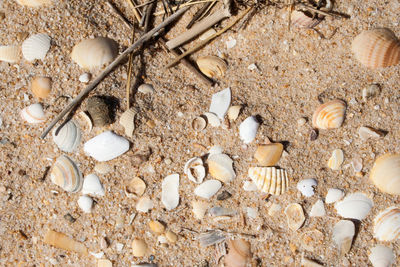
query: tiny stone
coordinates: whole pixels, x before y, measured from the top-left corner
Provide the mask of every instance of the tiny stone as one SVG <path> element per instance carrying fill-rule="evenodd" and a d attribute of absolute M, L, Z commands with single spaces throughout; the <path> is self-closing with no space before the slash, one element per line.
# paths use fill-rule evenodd
<path fill-rule="evenodd" d="M 150 255 L 149 258 L 150 263 L 151 262 L 155 260 L 155 256 L 154 255 Z"/>
<path fill-rule="evenodd" d="M 302 117 L 298 119 L 297 122 L 298 126 L 302 126 L 306 124 L 307 121 L 306 118 Z"/>
<path fill-rule="evenodd" d="M 145 94 L 149 94 L 154 92 L 155 91 L 153 86 L 149 84 L 143 84 L 138 87 L 138 92 L 144 93 Z"/>
<path fill-rule="evenodd" d="M 232 196 L 228 191 L 224 190 L 224 191 L 217 195 L 217 200 L 221 200 L 219 201 L 225 200 L 231 197 Z"/>
<path fill-rule="evenodd" d="M 315 141 L 318 137 L 318 131 L 314 129 L 312 129 L 310 135 L 310 141 Z"/>
<path fill-rule="evenodd" d="M 104 249 L 108 248 L 109 244 L 109 243 L 106 238 L 107 237 L 104 237 L 100 239 L 100 245 L 101 249 L 105 250 Z"/>
<path fill-rule="evenodd" d="M 253 63 L 249 65 L 248 68 L 248 69 L 252 71 L 253 70 L 257 70 L 258 68 L 256 64 Z"/>
<path fill-rule="evenodd" d="M 71 214 L 68 213 L 64 215 L 64 219 L 65 219 L 71 223 L 73 223 L 77 220 L 74 218 L 73 218 Z"/>
<path fill-rule="evenodd" d="M 87 83 L 89 82 L 91 78 L 91 74 L 89 73 L 83 73 L 83 74 L 79 76 L 79 81 L 83 83 Z"/>
<path fill-rule="evenodd" d="M 380 109 L 380 105 L 375 105 L 374 108 L 375 110 L 379 110 Z"/>

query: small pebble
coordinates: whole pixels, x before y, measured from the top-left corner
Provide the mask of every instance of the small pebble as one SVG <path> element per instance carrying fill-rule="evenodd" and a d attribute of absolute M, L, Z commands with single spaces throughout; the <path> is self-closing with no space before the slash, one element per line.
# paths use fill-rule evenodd
<path fill-rule="evenodd" d="M 150 94 L 155 92 L 154 87 L 152 85 L 148 84 L 141 84 L 138 88 L 138 92 L 140 92 L 146 94 Z"/>
<path fill-rule="evenodd" d="M 257 70 L 258 69 L 257 65 L 253 63 L 254 64 L 250 64 L 248 67 L 248 69 L 252 71 L 253 70 Z"/>
<path fill-rule="evenodd" d="M 89 73 L 83 73 L 83 74 L 79 76 L 79 81 L 82 83 L 87 83 L 89 82 L 91 78 L 91 74 Z"/>
<path fill-rule="evenodd" d="M 117 252 L 121 252 L 124 246 L 122 243 L 116 243 L 116 248 Z"/>
<path fill-rule="evenodd" d="M 232 196 L 228 191 L 224 190 L 224 191 L 217 195 L 217 200 L 221 200 L 219 201 L 225 200 L 231 197 Z"/>
<path fill-rule="evenodd" d="M 310 135 L 310 141 L 315 141 L 318 137 L 318 131 L 314 129 L 312 129 Z"/>
<path fill-rule="evenodd" d="M 169 230 L 169 232 L 168 230 L 165 234 L 167 240 L 171 243 L 175 243 L 177 241 L 178 237 L 175 233 Z"/>
<path fill-rule="evenodd" d="M 302 126 L 306 124 L 307 121 L 306 118 L 302 117 L 297 120 L 297 124 L 298 126 Z"/>
<path fill-rule="evenodd" d="M 65 219 L 71 223 L 73 223 L 77 220 L 69 213 L 68 213 L 64 215 L 64 219 Z"/>

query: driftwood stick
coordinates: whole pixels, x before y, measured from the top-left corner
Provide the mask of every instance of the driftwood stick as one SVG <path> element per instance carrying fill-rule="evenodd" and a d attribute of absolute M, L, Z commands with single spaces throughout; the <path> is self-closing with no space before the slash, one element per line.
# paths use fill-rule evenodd
<path fill-rule="evenodd" d="M 198 10 L 194 15 L 192 19 L 185 28 L 190 29 L 197 20 L 199 20 L 199 19 L 202 15 L 202 14 L 206 12 L 208 8 L 213 2 L 209 2 L 205 4 L 204 3 L 203 7 Z"/>
<path fill-rule="evenodd" d="M 58 114 L 44 131 L 41 136 L 43 140 L 46 136 L 57 123 L 60 120 L 71 110 L 77 106 L 96 86 L 127 56 L 138 47 L 140 46 L 150 39 L 153 35 L 173 22 L 189 9 L 189 7 L 184 7 L 169 17 L 164 21 L 147 33 L 145 34 L 134 43 L 121 54 L 102 71 L 91 84 L 90 84 L 76 97 Z"/>
<path fill-rule="evenodd" d="M 125 25 L 129 25 L 130 23 L 121 13 L 121 11 L 109 0 L 107 0 L 107 4 L 113 11 L 114 12 L 119 15 L 119 16 L 124 23 Z"/>

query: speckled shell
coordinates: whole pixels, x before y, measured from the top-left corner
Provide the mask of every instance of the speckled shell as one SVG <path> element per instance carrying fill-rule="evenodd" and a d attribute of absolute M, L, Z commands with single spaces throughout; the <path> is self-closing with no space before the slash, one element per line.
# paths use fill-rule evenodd
<path fill-rule="evenodd" d="M 38 103 L 36 103 L 24 108 L 21 112 L 21 116 L 23 119 L 29 123 L 35 124 L 44 122 L 46 120 L 45 113 L 44 113 L 42 105 Z"/>
<path fill-rule="evenodd" d="M 119 122 L 124 128 L 125 130 L 125 135 L 126 135 L 131 138 L 133 136 L 133 132 L 135 128 L 134 120 L 135 118 L 136 112 L 135 110 L 131 108 L 131 109 L 125 111 L 121 116 Z"/>
<path fill-rule="evenodd" d="M 378 157 L 373 166 L 370 175 L 371 180 L 377 188 L 386 193 L 396 195 L 400 195 L 400 154 L 391 154 L 390 153 Z"/>
<path fill-rule="evenodd" d="M 100 126 L 98 127 L 104 126 L 111 123 L 110 112 L 108 106 L 102 97 L 94 96 L 90 97 L 87 101 L 87 108 L 88 112 L 90 115 L 93 122 L 94 126 Z"/>
<path fill-rule="evenodd" d="M 352 43 L 352 51 L 355 55 L 356 59 L 362 63 L 365 66 L 369 68 L 374 69 L 391 66 L 398 64 L 400 60 L 400 43 L 393 32 L 386 28 L 377 28 L 372 30 L 364 31 L 355 38 Z"/>
<path fill-rule="evenodd" d="M 330 129 L 339 128 L 342 124 L 344 120 L 345 116 L 346 106 L 345 102 L 341 100 L 334 100 L 323 104 L 318 107 L 314 113 L 312 121 L 313 127 L 320 129 Z"/>
<path fill-rule="evenodd" d="M 25 59 L 29 61 L 33 61 L 36 59 L 43 60 L 45 57 L 50 48 L 51 44 L 51 39 L 47 34 L 39 33 L 41 34 L 36 34 L 32 35 L 28 38 L 22 43 L 22 53 Z"/>
<path fill-rule="evenodd" d="M 33 7 L 38 7 L 45 4 L 51 4 L 52 2 L 52 0 L 17 0 L 18 3 L 24 6 Z"/>
<path fill-rule="evenodd" d="M 294 10 L 291 14 L 291 24 L 297 27 L 302 28 L 312 28 L 314 27 L 322 21 L 320 20 L 311 16 L 313 15 L 310 15 L 302 11 L 300 11 Z"/>
<path fill-rule="evenodd" d="M 391 241 L 400 238 L 400 208 L 392 206 L 379 213 L 374 220 L 374 237 L 381 241 Z"/>
<path fill-rule="evenodd" d="M 6 61 L 4 62 L 14 63 L 19 61 L 20 56 L 19 51 L 19 47 L 17 46 L 11 45 L 8 45 L 4 46 L 0 46 L 0 61 Z"/>
<path fill-rule="evenodd" d="M 40 99 L 43 98 L 45 98 L 50 94 L 51 90 L 51 78 L 38 76 L 39 77 L 34 77 L 31 82 L 31 88 L 32 92 L 35 96 L 36 97 Z"/>
<path fill-rule="evenodd" d="M 266 193 L 276 195 L 280 195 L 286 192 L 288 188 L 289 182 L 288 176 L 286 170 L 280 169 L 273 167 L 249 167 L 248 175 L 256 185 L 258 189 Z"/>
<path fill-rule="evenodd" d="M 53 132 L 53 140 L 59 148 L 61 150 L 67 152 L 73 152 L 78 146 L 81 140 L 81 132 L 79 128 L 75 122 L 71 120 L 65 124 L 61 126 L 63 128 L 56 128 Z"/>
<path fill-rule="evenodd" d="M 81 173 L 79 169 L 75 163 L 68 157 L 63 155 L 58 157 L 54 165 L 50 174 L 51 181 L 62 188 L 66 191 L 71 192 L 77 192 L 81 189 L 83 181 Z"/>
<path fill-rule="evenodd" d="M 222 77 L 225 73 L 227 69 L 227 65 L 225 61 L 222 59 L 216 56 L 205 56 L 203 57 L 199 57 L 196 62 L 200 70 L 207 76 L 211 78 Z"/>

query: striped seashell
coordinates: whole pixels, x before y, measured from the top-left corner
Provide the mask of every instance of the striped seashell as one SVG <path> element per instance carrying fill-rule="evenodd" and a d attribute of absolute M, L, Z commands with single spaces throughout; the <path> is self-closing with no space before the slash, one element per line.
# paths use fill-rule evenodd
<path fill-rule="evenodd" d="M 0 61 L 6 61 L 4 62 L 14 63 L 19 61 L 20 57 L 19 51 L 19 47 L 18 46 L 10 45 L 6 45 L 4 46 L 0 46 Z"/>
<path fill-rule="evenodd" d="M 365 66 L 371 69 L 376 69 L 378 68 L 392 66 L 398 64 L 400 60 L 400 42 L 392 31 L 386 28 L 377 28 L 372 30 L 364 31 L 361 33 L 353 40 L 351 49 L 355 55 L 356 59 L 362 63 Z"/>
<path fill-rule="evenodd" d="M 211 78 L 222 77 L 225 73 L 227 69 L 227 65 L 225 61 L 222 59 L 216 56 L 206 56 L 198 58 L 196 62 L 201 72 L 205 74 L 207 76 Z"/>
<path fill-rule="evenodd" d="M 31 7 L 38 7 L 42 5 L 49 4 L 53 3 L 52 2 L 52 0 L 17 0 L 17 2 L 21 5 Z"/>
<path fill-rule="evenodd" d="M 111 123 L 110 113 L 109 108 L 107 104 L 104 99 L 98 96 L 92 96 L 94 97 L 90 97 L 87 101 L 87 109 L 90 116 L 93 122 L 94 126 L 100 126 L 98 127 L 104 126 Z"/>
<path fill-rule="evenodd" d="M 44 122 L 46 119 L 45 113 L 44 113 L 42 105 L 38 103 L 36 103 L 24 108 L 20 113 L 22 118 L 29 123 L 35 124 Z"/>
<path fill-rule="evenodd" d="M 248 173 L 248 175 L 256 185 L 258 189 L 266 193 L 276 195 L 280 195 L 286 192 L 288 188 L 289 182 L 288 176 L 286 170 L 280 169 L 273 167 L 250 167 Z"/>
<path fill-rule="evenodd" d="M 134 129 L 135 129 L 134 118 L 135 120 L 136 110 L 132 108 L 130 109 L 125 111 L 121 116 L 119 122 L 124 128 L 125 130 L 125 135 L 126 135 L 131 138 L 132 138 Z"/>
<path fill-rule="evenodd" d="M 46 34 L 40 33 L 42 34 L 36 34 L 32 35 L 28 38 L 22 43 L 22 53 L 25 59 L 29 61 L 33 61 L 36 59 L 43 60 L 45 57 L 50 48 L 51 44 L 51 38 Z"/>
<path fill-rule="evenodd" d="M 61 150 L 67 152 L 73 152 L 78 146 L 81 140 L 81 132 L 79 128 L 75 122 L 71 120 L 65 124 L 58 128 L 53 131 L 53 139 L 56 144 L 59 148 Z"/>
<path fill-rule="evenodd" d="M 33 78 L 31 82 L 31 89 L 33 94 L 38 98 L 45 98 L 50 94 L 51 90 L 51 78 L 47 77 L 42 77 L 38 76 L 38 77 Z"/>
<path fill-rule="evenodd" d="M 400 208 L 392 206 L 379 213 L 374 220 L 374 237 L 381 241 L 391 241 L 400 238 Z"/>
<path fill-rule="evenodd" d="M 81 189 L 83 181 L 81 173 L 75 162 L 68 157 L 63 155 L 58 157 L 54 165 L 50 175 L 52 182 L 62 188 L 66 191 L 71 192 L 77 192 Z"/>
<path fill-rule="evenodd" d="M 370 179 L 374 184 L 379 189 L 383 192 L 395 195 L 400 195 L 400 154 L 391 154 L 389 153 L 378 157 L 373 166 L 370 175 Z"/>
<path fill-rule="evenodd" d="M 313 115 L 312 121 L 313 127 L 320 129 L 330 129 L 339 128 L 342 124 L 345 118 L 346 104 L 344 101 L 338 99 L 323 104 L 319 106 L 316 110 Z"/>
<path fill-rule="evenodd" d="M 321 21 L 321 20 L 317 18 L 313 18 L 313 16 L 307 12 L 294 10 L 291 14 L 291 24 L 299 28 L 312 28 L 319 24 Z"/>

